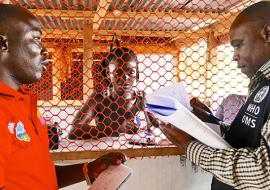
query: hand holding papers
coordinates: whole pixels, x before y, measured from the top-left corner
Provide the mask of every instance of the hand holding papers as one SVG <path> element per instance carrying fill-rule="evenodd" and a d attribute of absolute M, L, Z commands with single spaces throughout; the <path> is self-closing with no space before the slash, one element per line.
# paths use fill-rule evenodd
<path fill-rule="evenodd" d="M 166 87 L 151 94 L 146 96 L 146 103 L 148 111 L 154 114 L 158 118 L 163 121 L 170 123 L 176 127 L 187 133 L 200 141 L 205 144 L 212 147 L 221 149 L 230 147 L 230 145 L 221 137 L 213 130 L 193 114 L 190 112 L 191 108 L 186 92 L 182 90 L 184 89 L 181 84 L 177 84 L 169 87 Z M 182 103 L 184 99 L 184 104 Z"/>
<path fill-rule="evenodd" d="M 131 174 L 132 173 L 132 169 L 122 164 L 118 166 L 114 166 L 112 165 L 100 174 L 95 181 L 89 188 L 88 190 L 115 190 L 119 189 L 122 184 L 126 181 Z"/>

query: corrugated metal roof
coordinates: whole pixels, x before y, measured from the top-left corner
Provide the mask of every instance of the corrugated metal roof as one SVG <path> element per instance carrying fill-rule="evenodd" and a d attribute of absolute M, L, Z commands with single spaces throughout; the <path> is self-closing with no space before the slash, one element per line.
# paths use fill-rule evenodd
<path fill-rule="evenodd" d="M 93 21 L 94 35 L 112 35 L 116 32 L 121 36 L 136 36 L 136 30 L 141 36 L 156 37 L 164 37 L 175 38 L 179 34 L 176 32 L 185 32 L 197 30 L 201 28 L 205 28 L 229 15 L 231 10 L 238 4 L 242 4 L 244 0 L 10 0 L 9 3 L 17 4 L 26 7 L 39 17 L 50 38 L 54 35 L 53 31 L 58 34 L 57 38 L 61 38 L 61 32 L 68 36 L 70 31 L 71 38 L 83 39 L 82 32 L 85 24 L 89 24 Z"/>

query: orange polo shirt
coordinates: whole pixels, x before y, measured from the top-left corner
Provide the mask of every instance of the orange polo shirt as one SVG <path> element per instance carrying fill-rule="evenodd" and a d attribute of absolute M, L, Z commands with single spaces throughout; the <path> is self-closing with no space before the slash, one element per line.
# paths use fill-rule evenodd
<path fill-rule="evenodd" d="M 36 96 L 28 94 L 27 92 L 21 90 L 17 91 L 0 82 L 0 189 L 2 186 L 6 190 L 54 190 L 58 189 L 54 165 L 49 155 L 49 142 L 46 127 L 42 126 L 39 121 L 37 115 L 37 100 Z"/>

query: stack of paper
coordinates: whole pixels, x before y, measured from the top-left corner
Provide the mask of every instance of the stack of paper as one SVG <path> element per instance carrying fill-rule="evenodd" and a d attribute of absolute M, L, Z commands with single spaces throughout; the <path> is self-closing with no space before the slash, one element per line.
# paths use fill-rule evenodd
<path fill-rule="evenodd" d="M 89 188 L 88 190 L 118 190 L 125 181 L 130 177 L 132 173 L 132 169 L 122 164 L 118 166 L 114 166 L 112 165 L 100 174 L 95 181 Z"/>
<path fill-rule="evenodd" d="M 180 87 L 178 86 L 182 84 L 177 84 L 172 86 L 164 88 L 146 96 L 146 103 L 148 111 L 154 114 L 156 117 L 165 122 L 171 123 L 173 125 L 184 131 L 198 140 L 205 144 L 214 148 L 222 149 L 231 147 L 222 137 L 209 127 L 197 117 L 192 113 L 190 111 L 190 104 L 186 102 L 188 98 L 185 91 L 179 91 Z M 185 106 L 180 102 L 184 100 Z"/>

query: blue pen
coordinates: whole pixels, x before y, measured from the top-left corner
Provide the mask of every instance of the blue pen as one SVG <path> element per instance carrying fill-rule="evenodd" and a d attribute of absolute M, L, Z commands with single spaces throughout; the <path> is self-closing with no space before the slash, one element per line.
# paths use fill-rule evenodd
<path fill-rule="evenodd" d="M 205 113 L 206 115 L 207 113 L 208 118 L 212 121 L 218 123 L 216 124 L 221 124 L 222 120 L 218 118 L 211 113 L 208 112 L 208 111 L 201 109 L 200 110 L 200 111 Z"/>
<path fill-rule="evenodd" d="M 221 120 L 215 116 L 210 113 L 209 116 L 209 118 L 215 120 L 219 122 L 223 121 Z"/>
<path fill-rule="evenodd" d="M 173 107 L 170 107 L 161 105 L 149 104 L 147 103 L 146 105 L 149 107 L 158 109 L 171 110 L 176 111 L 177 109 Z"/>
<path fill-rule="evenodd" d="M 151 112 L 151 111 L 155 113 L 163 116 L 167 116 L 170 115 L 176 111 L 177 109 L 173 107 L 166 106 L 160 105 L 150 104 L 146 104 L 149 111 Z"/>
<path fill-rule="evenodd" d="M 208 118 L 213 121 L 219 123 L 217 124 L 221 124 L 222 120 L 221 120 L 212 114 L 206 111 L 204 111 L 208 114 Z"/>

